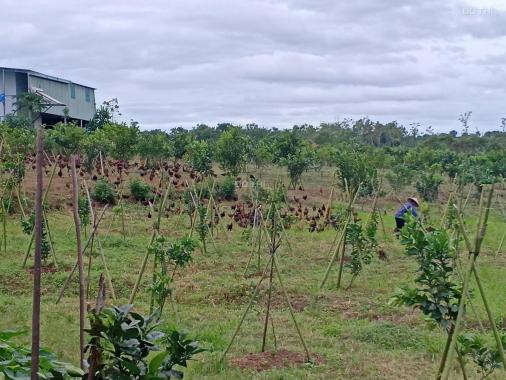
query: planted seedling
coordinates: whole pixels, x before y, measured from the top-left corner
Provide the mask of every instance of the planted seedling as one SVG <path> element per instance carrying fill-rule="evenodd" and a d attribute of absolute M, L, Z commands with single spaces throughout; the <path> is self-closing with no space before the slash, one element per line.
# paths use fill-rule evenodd
<path fill-rule="evenodd" d="M 174 291 L 173 285 L 174 279 L 177 269 L 184 269 L 192 260 L 192 256 L 197 245 L 196 241 L 189 237 L 183 237 L 170 244 L 168 248 L 165 247 L 166 239 L 162 236 L 158 236 L 149 249 L 150 254 L 154 256 L 155 263 L 154 267 L 153 278 L 150 288 L 152 300 L 151 301 L 151 309 L 153 309 L 155 302 L 161 316 L 165 303 L 168 296 L 172 296 Z"/>
<path fill-rule="evenodd" d="M 176 366 L 186 367 L 188 361 L 204 350 L 199 347 L 197 342 L 187 338 L 186 334 L 176 331 L 172 331 L 167 334 L 161 331 L 157 312 L 146 317 L 132 311 L 132 305 L 124 305 L 126 306 L 106 308 L 99 312 L 89 313 L 90 327 L 88 333 L 90 337 L 90 341 L 86 348 L 89 352 L 93 351 L 101 359 L 94 367 L 94 372 L 87 377 L 98 380 L 117 379 L 147 380 L 182 379 L 184 374 Z M 153 356 L 149 354 L 159 352 Z"/>
<path fill-rule="evenodd" d="M 251 297 L 247 307 L 243 314 L 237 327 L 228 345 L 223 353 L 220 361 L 223 361 L 231 347 L 249 311 L 255 302 L 261 285 L 265 278 L 269 277 L 268 293 L 268 297 L 263 331 L 261 352 L 264 352 L 266 347 L 267 330 L 270 318 L 273 327 L 272 317 L 270 312 L 272 297 L 274 273 L 275 273 L 290 313 L 291 318 L 305 352 L 306 360 L 310 362 L 310 354 L 295 317 L 294 311 L 286 291 L 277 260 L 276 255 L 282 241 L 281 236 L 284 231 L 278 209 L 279 205 L 286 198 L 279 196 L 284 193 L 282 186 L 277 185 L 271 192 L 268 198 L 269 209 L 266 215 L 266 233 L 269 239 L 269 259 L 266 265 Z M 276 342 L 276 337 L 273 329 L 274 342 Z"/>
<path fill-rule="evenodd" d="M 50 245 L 48 239 L 46 224 L 43 218 L 41 232 L 42 236 L 41 241 L 41 258 L 45 263 L 50 254 L 51 250 Z M 34 232 L 35 219 L 35 215 L 33 211 L 27 219 L 21 219 L 20 222 L 22 230 L 25 234 L 30 235 Z"/>

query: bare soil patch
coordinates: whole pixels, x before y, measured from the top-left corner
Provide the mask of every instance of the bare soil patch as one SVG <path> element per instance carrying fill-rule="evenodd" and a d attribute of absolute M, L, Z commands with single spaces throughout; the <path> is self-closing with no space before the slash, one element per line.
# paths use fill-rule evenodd
<path fill-rule="evenodd" d="M 243 369 L 254 370 L 258 372 L 263 371 L 270 370 L 274 368 L 285 368 L 303 364 L 307 362 L 305 353 L 295 352 L 283 349 L 276 352 L 269 352 L 251 353 L 241 357 L 231 359 L 231 362 L 233 366 Z M 319 365 L 324 362 L 323 357 L 315 354 L 311 354 L 311 360 Z"/>

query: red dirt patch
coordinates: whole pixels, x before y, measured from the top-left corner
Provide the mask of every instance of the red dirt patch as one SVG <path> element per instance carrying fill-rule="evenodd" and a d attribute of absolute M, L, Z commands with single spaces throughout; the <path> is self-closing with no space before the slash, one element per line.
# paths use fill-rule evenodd
<path fill-rule="evenodd" d="M 285 350 L 280 350 L 276 352 L 269 352 L 251 353 L 239 358 L 233 358 L 231 361 L 232 365 L 244 369 L 254 370 L 258 372 L 261 371 L 270 370 L 273 368 L 284 368 L 296 365 L 307 364 L 306 355 L 302 353 Z M 311 360 L 319 365 L 324 362 L 323 358 L 319 355 L 311 354 Z"/>
<path fill-rule="evenodd" d="M 47 273 L 55 273 L 59 270 L 52 264 L 51 264 L 47 266 L 41 266 L 41 272 L 42 274 Z M 28 268 L 27 270 L 33 277 L 34 270 L 33 266 L 32 268 Z"/>
<path fill-rule="evenodd" d="M 303 312 L 308 305 L 310 304 L 310 300 L 309 296 L 299 295 L 289 295 L 290 302 L 292 307 L 295 312 Z M 272 300 L 272 305 L 274 309 L 281 308 L 288 308 L 285 298 L 281 295 L 275 295 Z M 265 307 L 267 304 L 267 299 L 265 299 Z"/>

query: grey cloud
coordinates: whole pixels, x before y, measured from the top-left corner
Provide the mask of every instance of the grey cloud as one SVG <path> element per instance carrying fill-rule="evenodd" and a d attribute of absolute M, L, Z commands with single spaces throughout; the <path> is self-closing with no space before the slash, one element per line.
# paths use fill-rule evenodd
<path fill-rule="evenodd" d="M 22 12 L 18 0 L 2 0 L 0 22 L 9 37 L 0 39 L 0 66 L 24 67 L 67 78 L 97 87 L 99 101 L 118 96 L 125 119 L 137 119 L 143 128 L 162 128 L 228 121 L 240 123 L 255 122 L 267 126 L 287 127 L 295 123 L 317 123 L 347 117 L 367 116 L 385 121 L 397 120 L 403 123 L 420 122 L 440 130 L 459 129 L 458 114 L 468 110 L 474 110 L 471 121 L 482 130 L 496 128 L 503 111 L 505 74 L 501 65 L 506 61 L 506 12 L 492 7 L 490 12 L 460 0 L 393 1 L 357 0 L 350 2 L 330 0 L 199 0 L 175 1 L 153 0 L 101 1 L 25 0 Z"/>

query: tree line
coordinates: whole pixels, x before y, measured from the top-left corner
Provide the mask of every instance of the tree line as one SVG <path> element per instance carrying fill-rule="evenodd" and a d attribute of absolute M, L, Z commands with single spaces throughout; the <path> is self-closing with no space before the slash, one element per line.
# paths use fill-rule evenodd
<path fill-rule="evenodd" d="M 438 188 L 446 176 L 457 181 L 461 185 L 474 184 L 478 189 L 484 184 L 497 182 L 506 176 L 506 132 L 500 130 L 484 133 L 469 133 L 469 112 L 459 118 L 462 128 L 461 135 L 455 130 L 448 133 L 433 133 L 430 129 L 421 134 L 419 124 L 413 124 L 408 128 L 396 122 L 383 123 L 366 118 L 313 125 L 296 125 L 289 129 L 267 128 L 252 124 L 241 126 L 228 123 L 221 123 L 215 126 L 199 124 L 190 129 L 178 127 L 166 131 L 158 130 L 141 131 L 137 122 L 133 121 L 127 123 L 118 121 L 120 115 L 118 102 L 114 99 L 101 105 L 93 118 L 83 130 L 71 122 L 58 123 L 47 132 L 45 148 L 55 154 L 80 153 L 84 166 L 91 171 L 97 159 L 106 157 L 126 161 L 138 156 L 146 166 L 154 167 L 167 160 L 184 160 L 196 171 L 206 175 L 211 173 L 213 162 L 217 163 L 224 172 L 231 176 L 235 176 L 244 171 L 247 164 L 254 165 L 260 172 L 266 165 L 277 165 L 285 168 L 290 180 L 290 188 L 301 186 L 302 175 L 309 170 L 321 170 L 324 166 L 336 167 L 339 178 L 362 183 L 361 193 L 371 194 L 379 171 L 384 172 L 387 180 L 394 189 L 401 190 L 409 184 L 414 184 L 421 196 L 428 201 L 437 199 Z M 11 116 L 0 127 L 3 146 L 8 147 L 10 154 L 29 154 L 33 152 L 34 130 L 19 117 Z"/>

